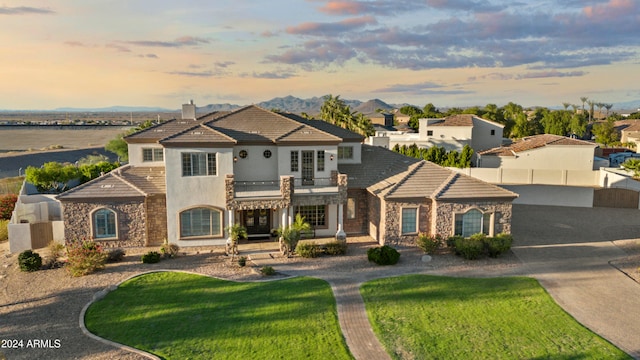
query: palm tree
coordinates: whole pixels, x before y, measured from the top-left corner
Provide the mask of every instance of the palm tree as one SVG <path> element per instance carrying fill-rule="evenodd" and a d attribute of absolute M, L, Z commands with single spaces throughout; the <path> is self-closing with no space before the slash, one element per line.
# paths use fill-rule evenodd
<path fill-rule="evenodd" d="M 564 108 L 564 110 L 568 110 L 568 108 L 571 104 L 567 102 L 563 102 L 562 104 Z"/>
<path fill-rule="evenodd" d="M 580 99 L 582 103 L 582 110 L 584 114 L 585 108 L 584 108 L 586 101 L 587 103 L 588 98 L 589 97 L 580 97 Z"/>
<path fill-rule="evenodd" d="M 236 256 L 238 253 L 237 245 L 239 240 L 247 237 L 247 232 L 246 228 L 238 223 L 236 223 L 226 228 L 229 233 L 229 241 L 226 245 L 226 251 L 228 255 L 230 253 Z"/>
<path fill-rule="evenodd" d="M 594 119 L 594 108 L 595 102 L 591 100 L 587 101 L 587 103 L 589 106 L 589 123 L 591 123 Z"/>
<path fill-rule="evenodd" d="M 598 109 L 599 114 L 599 118 L 601 118 L 601 112 L 602 106 L 603 108 L 605 104 L 601 102 L 599 102 L 595 104 Z"/>
<path fill-rule="evenodd" d="M 576 104 L 572 104 L 569 106 L 571 106 L 574 112 L 574 113 L 578 113 L 577 112 L 578 105 Z"/>
<path fill-rule="evenodd" d="M 309 223 L 305 221 L 305 218 L 298 213 L 295 218 L 294 222 L 290 226 L 278 228 L 278 232 L 280 236 L 280 249 L 283 255 L 290 257 L 293 253 L 303 233 L 311 231 L 312 229 Z"/>
<path fill-rule="evenodd" d="M 607 103 L 609 104 L 604 104 L 604 108 L 605 107 L 607 111 L 606 114 L 607 119 L 608 117 L 608 115 L 610 110 L 613 106 L 613 104 Z"/>

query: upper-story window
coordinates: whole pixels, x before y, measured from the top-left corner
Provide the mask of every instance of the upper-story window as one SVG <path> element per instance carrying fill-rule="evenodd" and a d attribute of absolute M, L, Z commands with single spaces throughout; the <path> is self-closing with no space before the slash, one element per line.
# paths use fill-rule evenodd
<path fill-rule="evenodd" d="M 299 171 L 299 152 L 297 151 L 291 151 L 290 164 L 290 170 L 291 172 L 295 172 Z"/>
<path fill-rule="evenodd" d="M 317 171 L 324 171 L 325 169 L 325 151 L 323 150 L 318 150 L 317 153 Z"/>
<path fill-rule="evenodd" d="M 338 149 L 338 159 L 353 159 L 353 146 L 339 146 Z"/>
<path fill-rule="evenodd" d="M 427 130 L 427 136 L 433 136 L 433 130 Z"/>
<path fill-rule="evenodd" d="M 163 161 L 163 149 L 159 148 L 143 148 L 142 151 L 142 161 L 145 162 Z"/>
<path fill-rule="evenodd" d="M 217 174 L 216 153 L 182 153 L 182 176 L 216 176 Z"/>
<path fill-rule="evenodd" d="M 495 135 L 495 129 L 491 129 L 490 133 L 491 135 Z"/>

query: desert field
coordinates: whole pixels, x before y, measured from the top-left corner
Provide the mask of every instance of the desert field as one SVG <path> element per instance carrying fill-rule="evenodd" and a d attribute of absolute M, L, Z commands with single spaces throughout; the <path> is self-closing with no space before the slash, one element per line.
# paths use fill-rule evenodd
<path fill-rule="evenodd" d="M 44 151 L 52 149 L 80 149 L 94 147 L 104 147 L 108 141 L 114 138 L 119 134 L 126 132 L 130 127 L 124 126 L 86 127 L 88 128 L 76 127 L 72 129 L 62 129 L 56 126 L 0 126 L 0 156 L 10 155 L 7 153 L 30 151 Z"/>

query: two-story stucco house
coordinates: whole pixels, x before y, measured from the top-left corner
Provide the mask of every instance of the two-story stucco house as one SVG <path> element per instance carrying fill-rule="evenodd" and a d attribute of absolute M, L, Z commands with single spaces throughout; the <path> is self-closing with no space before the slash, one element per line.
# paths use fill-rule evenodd
<path fill-rule="evenodd" d="M 419 232 L 443 234 L 485 232 L 489 234 L 510 231 L 511 204 L 516 194 L 472 178 L 452 172 L 428 162 L 408 158 L 385 149 L 363 145 L 361 136 L 323 121 L 303 119 L 295 115 L 275 113 L 252 105 L 232 112 L 216 112 L 196 118 L 194 104 L 183 105 L 183 116 L 126 137 L 129 149 L 129 164 L 58 196 L 62 204 L 66 241 L 89 238 L 104 242 L 105 246 L 156 246 L 166 240 L 182 247 L 226 244 L 228 234 L 224 229 L 237 222 L 246 227 L 250 238 L 268 236 L 272 229 L 291 224 L 296 214 L 301 214 L 312 226 L 317 237 L 331 237 L 344 234 L 369 234 L 382 243 L 395 243 L 415 238 Z"/>

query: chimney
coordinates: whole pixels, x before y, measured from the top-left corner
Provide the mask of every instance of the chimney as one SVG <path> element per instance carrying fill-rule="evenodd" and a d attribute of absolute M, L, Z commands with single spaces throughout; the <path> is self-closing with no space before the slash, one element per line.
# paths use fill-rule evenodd
<path fill-rule="evenodd" d="M 189 120 L 195 120 L 196 118 L 196 106 L 193 101 L 194 100 L 190 100 L 189 104 L 183 104 L 182 107 L 182 119 L 184 120 L 188 119 Z"/>

